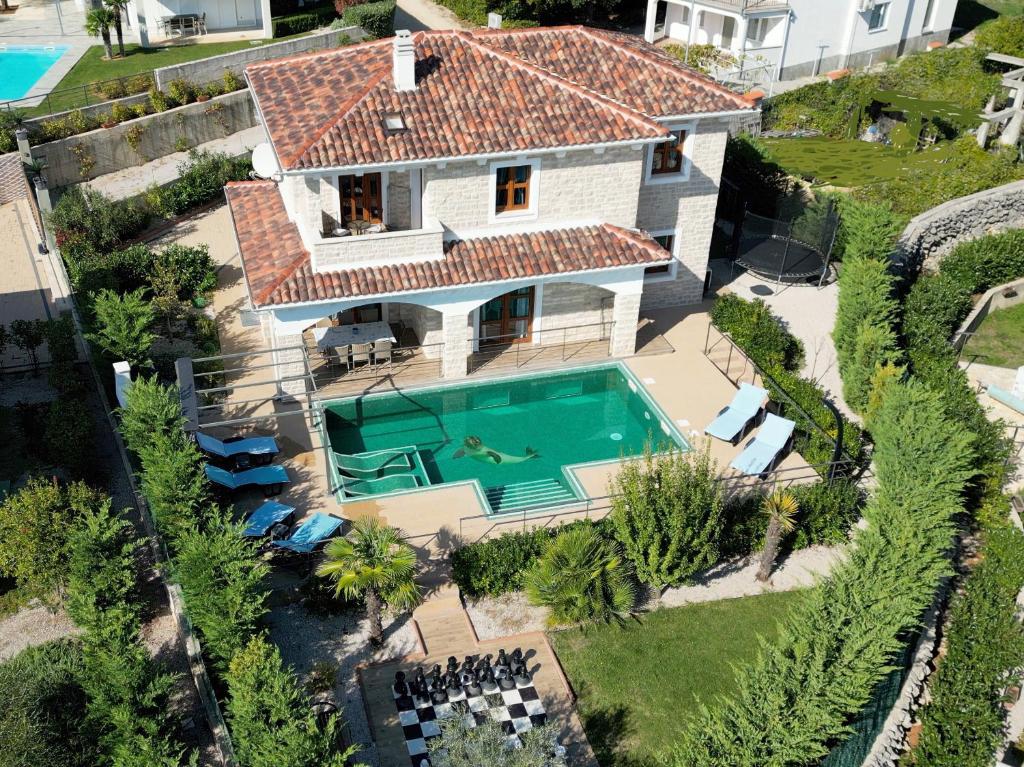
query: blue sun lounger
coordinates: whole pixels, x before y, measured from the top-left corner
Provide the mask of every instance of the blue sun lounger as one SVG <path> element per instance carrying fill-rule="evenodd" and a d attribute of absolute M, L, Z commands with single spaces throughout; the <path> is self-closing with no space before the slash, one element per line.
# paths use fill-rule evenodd
<path fill-rule="evenodd" d="M 764 389 L 750 384 L 742 383 L 730 404 L 720 412 L 716 418 L 705 429 L 705 433 L 731 443 L 736 444 L 743 435 L 748 427 L 760 412 L 768 396 L 768 392 Z"/>
<path fill-rule="evenodd" d="M 266 495 L 278 494 L 290 480 L 284 467 L 278 465 L 262 466 L 236 472 L 230 472 L 222 468 L 207 463 L 203 465 L 207 478 L 213 483 L 232 490 L 236 490 L 249 485 L 259 485 Z"/>
<path fill-rule="evenodd" d="M 337 517 L 322 513 L 316 513 L 297 527 L 287 539 L 271 541 L 273 546 L 291 552 L 299 554 L 309 554 L 321 543 L 329 538 L 341 527 L 343 520 Z"/>
<path fill-rule="evenodd" d="M 747 475 L 761 475 L 771 468 L 788 445 L 792 438 L 795 427 L 795 422 L 768 413 L 757 435 L 746 446 L 742 453 L 730 463 L 731 467 Z"/>
<path fill-rule="evenodd" d="M 996 386 L 988 385 L 986 392 L 989 397 L 1018 412 L 1024 414 L 1024 399 L 1016 396 L 1011 392 Z"/>
<path fill-rule="evenodd" d="M 242 536 L 249 538 L 257 538 L 266 536 L 274 525 L 283 522 L 294 514 L 296 508 L 274 501 L 266 501 L 249 515 L 246 521 L 246 526 Z"/>
<path fill-rule="evenodd" d="M 268 463 L 272 456 L 279 452 L 278 446 L 273 437 L 252 437 L 223 441 L 198 431 L 195 436 L 197 443 L 202 450 L 210 455 L 222 458 L 233 458 L 244 455 L 265 458 Z"/>

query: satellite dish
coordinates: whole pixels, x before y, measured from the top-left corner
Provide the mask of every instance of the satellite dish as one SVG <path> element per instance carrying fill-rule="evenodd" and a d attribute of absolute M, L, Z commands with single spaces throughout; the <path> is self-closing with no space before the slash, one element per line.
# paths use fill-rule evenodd
<path fill-rule="evenodd" d="M 267 179 L 272 177 L 280 172 L 280 167 L 273 149 L 270 143 L 265 142 L 256 146 L 252 152 L 252 162 L 254 173 L 261 178 Z"/>

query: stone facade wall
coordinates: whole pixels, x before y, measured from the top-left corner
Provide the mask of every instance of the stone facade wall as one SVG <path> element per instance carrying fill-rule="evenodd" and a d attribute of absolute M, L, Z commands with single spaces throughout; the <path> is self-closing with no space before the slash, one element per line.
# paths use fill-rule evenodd
<path fill-rule="evenodd" d="M 391 230 L 407 230 L 411 228 L 411 203 L 410 172 L 391 172 L 387 174 L 388 183 L 386 195 L 387 211 L 386 223 Z"/>
<path fill-rule="evenodd" d="M 702 120 L 696 126 L 689 179 L 675 184 L 644 184 L 639 191 L 639 210 L 637 226 L 648 231 L 675 230 L 678 264 L 675 280 L 653 281 L 644 286 L 643 303 L 644 309 L 699 302 L 702 296 L 704 280 L 707 268 L 725 149 L 731 123 L 729 119 Z"/>
<path fill-rule="evenodd" d="M 438 311 L 415 304 L 399 303 L 390 303 L 388 309 L 390 322 L 400 321 L 412 329 L 423 349 L 424 355 L 429 358 L 438 358 L 441 354 L 441 348 L 435 345 L 443 343 L 442 322 L 442 314 Z"/>
<path fill-rule="evenodd" d="M 315 242 L 313 249 L 313 266 L 315 271 L 325 271 L 349 268 L 358 265 L 419 261 L 443 258 L 443 232 L 440 228 L 380 233 L 328 238 Z"/>
<path fill-rule="evenodd" d="M 952 200 L 936 207 L 912 219 L 899 239 L 897 260 L 904 268 L 914 269 L 921 265 L 928 270 L 936 269 L 943 256 L 959 243 L 1010 229 L 1024 227 L 1024 180 Z"/>
<path fill-rule="evenodd" d="M 578 283 L 549 283 L 544 286 L 541 305 L 540 344 L 545 345 L 560 345 L 564 339 L 568 342 L 575 342 L 597 340 L 610 335 L 614 294 L 599 287 Z M 562 333 L 558 328 L 573 328 Z"/>
<path fill-rule="evenodd" d="M 505 219 L 509 223 L 527 223 L 532 226 L 549 224 L 553 228 L 570 226 L 582 221 L 602 221 L 629 228 L 636 225 L 638 196 L 644 152 L 628 147 L 607 149 L 602 155 L 591 150 L 569 151 L 562 159 L 551 153 L 538 157 L 540 165 L 531 179 L 531 194 L 537 195 L 537 217 L 527 219 Z M 483 164 L 460 162 L 443 167 L 431 166 L 423 169 L 424 217 L 438 220 L 457 235 L 467 230 L 506 227 L 506 221 L 491 221 L 494 203 L 494 193 L 490 162 Z"/>
<path fill-rule="evenodd" d="M 177 151 L 179 139 L 183 139 L 191 147 L 221 138 L 256 125 L 255 112 L 248 89 L 214 97 L 207 102 L 190 104 L 125 122 L 108 129 L 101 128 L 64 139 L 49 142 L 32 147 L 32 158 L 47 165 L 46 177 L 51 188 L 67 186 L 105 174 L 136 166 Z M 84 157 L 92 166 L 82 174 Z M 128 139 L 134 135 L 137 139 L 137 146 L 133 148 Z"/>

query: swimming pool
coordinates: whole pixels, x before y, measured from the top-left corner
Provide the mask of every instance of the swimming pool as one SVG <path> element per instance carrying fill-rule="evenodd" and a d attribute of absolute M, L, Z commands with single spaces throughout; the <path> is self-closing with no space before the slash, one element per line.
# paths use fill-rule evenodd
<path fill-rule="evenodd" d="M 0 70 L 5 74 L 0 80 L 0 101 L 19 99 L 25 96 L 36 83 L 67 50 L 69 46 L 0 46 Z"/>
<path fill-rule="evenodd" d="M 585 369 L 361 397 L 324 403 L 325 427 L 332 451 L 347 455 L 389 450 L 407 453 L 419 486 L 476 480 L 492 512 L 507 512 L 529 507 L 570 503 L 583 497 L 581 488 L 566 467 L 639 455 L 649 442 L 656 451 L 673 447 L 688 449 L 689 445 L 631 374 L 618 363 Z M 403 473 L 407 461 L 403 458 L 380 473 Z"/>

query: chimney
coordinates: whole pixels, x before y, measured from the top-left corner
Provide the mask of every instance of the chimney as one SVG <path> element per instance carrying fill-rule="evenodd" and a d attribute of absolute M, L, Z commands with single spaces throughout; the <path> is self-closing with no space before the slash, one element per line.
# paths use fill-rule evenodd
<path fill-rule="evenodd" d="M 502 15 L 494 12 L 489 12 L 487 18 L 487 27 L 491 29 L 502 29 Z"/>
<path fill-rule="evenodd" d="M 395 34 L 393 46 L 393 78 L 397 92 L 416 90 L 415 71 L 415 50 L 410 31 L 406 30 L 398 30 Z"/>

